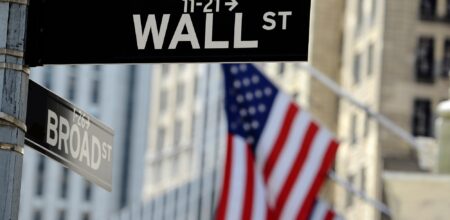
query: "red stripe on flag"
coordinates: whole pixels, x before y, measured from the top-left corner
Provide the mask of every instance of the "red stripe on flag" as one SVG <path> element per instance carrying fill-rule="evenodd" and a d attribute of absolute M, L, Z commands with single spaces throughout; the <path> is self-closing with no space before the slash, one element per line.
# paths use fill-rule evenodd
<path fill-rule="evenodd" d="M 247 171 L 246 180 L 246 185 L 244 201 L 244 206 L 242 215 L 242 219 L 248 220 L 252 219 L 253 206 L 254 186 L 254 159 L 253 154 L 251 150 L 251 146 L 246 146 L 247 158 L 247 162 L 246 173 Z"/>
<path fill-rule="evenodd" d="M 299 152 L 290 171 L 289 175 L 281 191 L 276 203 L 276 207 L 274 213 L 274 219 L 278 219 L 281 213 L 291 191 L 294 185 L 308 155 L 313 141 L 319 127 L 313 121 L 309 125 L 308 129 Z"/>
<path fill-rule="evenodd" d="M 288 108 L 286 115 L 283 122 L 282 127 L 275 143 L 264 166 L 263 174 L 264 182 L 267 183 L 273 169 L 281 152 L 286 141 L 295 116 L 299 110 L 298 107 L 291 103 Z"/>
<path fill-rule="evenodd" d="M 311 188 L 309 191 L 307 196 L 303 204 L 297 217 L 297 219 L 301 220 L 303 219 L 307 219 L 310 213 L 318 192 L 326 176 L 326 174 L 331 167 L 332 164 L 337 150 L 338 144 L 335 140 L 332 140 L 329 145 L 325 156 L 323 159 L 323 161 L 319 171 Z"/>
<path fill-rule="evenodd" d="M 228 203 L 228 198 L 230 189 L 231 171 L 232 167 L 233 141 L 233 136 L 229 134 L 227 138 L 227 154 L 225 164 L 225 172 L 223 181 L 223 185 L 222 192 L 217 210 L 216 219 L 219 220 L 224 220 L 226 219 L 226 215 Z"/>
<path fill-rule="evenodd" d="M 335 216 L 335 213 L 333 211 L 329 210 L 328 210 L 324 219 L 325 220 L 333 220 Z"/>

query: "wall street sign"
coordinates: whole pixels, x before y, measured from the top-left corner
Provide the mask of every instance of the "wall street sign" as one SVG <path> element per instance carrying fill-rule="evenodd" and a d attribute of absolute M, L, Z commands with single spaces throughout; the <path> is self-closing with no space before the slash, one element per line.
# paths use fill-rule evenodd
<path fill-rule="evenodd" d="M 70 103 L 30 80 L 29 85 L 27 117 L 26 123 L 27 127 L 26 137 L 25 143 L 36 150 L 49 157 L 59 162 L 95 183 L 109 191 L 112 191 L 112 159 L 113 131 L 94 118 Z"/>
<path fill-rule="evenodd" d="M 196 62 L 241 62 L 264 61 L 306 61 L 308 56 L 310 0 L 295 1 L 291 0 L 133 0 L 126 1 L 118 0 L 64 0 L 30 0 L 27 33 L 25 61 L 31 66 L 50 64 L 107 63 Z"/>

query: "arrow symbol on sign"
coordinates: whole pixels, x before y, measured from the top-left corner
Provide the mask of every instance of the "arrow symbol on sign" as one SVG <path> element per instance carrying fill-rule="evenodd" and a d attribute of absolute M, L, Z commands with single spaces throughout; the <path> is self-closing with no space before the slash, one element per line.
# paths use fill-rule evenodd
<path fill-rule="evenodd" d="M 237 0 L 232 0 L 230 1 L 225 3 L 225 6 L 231 6 L 229 9 L 229 11 L 232 11 L 238 4 Z"/>

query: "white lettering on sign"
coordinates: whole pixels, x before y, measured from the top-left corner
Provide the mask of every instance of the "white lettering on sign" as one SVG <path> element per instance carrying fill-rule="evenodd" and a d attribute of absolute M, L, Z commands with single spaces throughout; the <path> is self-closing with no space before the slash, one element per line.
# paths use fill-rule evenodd
<path fill-rule="evenodd" d="M 282 28 L 280 29 L 285 30 L 287 29 L 287 17 L 292 15 L 292 11 L 281 11 L 277 14 L 274 12 L 268 11 L 270 12 L 266 12 L 263 16 L 263 19 L 265 23 L 262 27 L 263 27 L 264 30 L 274 30 L 276 27 L 277 22 L 276 22 L 275 18 L 278 14 L 279 17 L 281 17 Z"/>
<path fill-rule="evenodd" d="M 151 31 L 154 48 L 156 50 L 162 49 L 166 38 L 166 33 L 170 18 L 170 14 L 164 14 L 158 31 L 158 26 L 155 15 L 152 14 L 148 15 L 146 23 L 143 25 L 141 21 L 141 16 L 137 14 L 133 14 L 133 19 L 138 50 L 142 50 L 146 49 L 147 43 Z M 180 42 L 186 42 L 190 44 L 193 49 L 202 49 L 194 26 L 190 14 L 185 13 L 181 15 L 176 28 L 169 45 L 168 48 L 172 50 L 177 48 Z M 203 48 L 208 49 L 228 49 L 230 46 L 229 41 L 213 41 L 213 25 L 214 14 L 207 12 L 205 22 L 205 28 L 204 33 L 205 35 Z M 235 13 L 234 31 L 233 40 L 233 48 L 258 48 L 258 40 L 243 40 L 242 33 L 243 13 Z M 283 15 L 283 24 L 285 24 L 285 17 L 288 15 Z"/>
<path fill-rule="evenodd" d="M 111 161 L 111 156 L 112 146 L 107 143 L 102 141 L 97 137 L 95 135 L 89 134 L 87 130 L 90 125 L 90 119 L 79 111 L 74 110 L 74 117 L 71 124 L 68 119 L 64 118 L 63 116 L 59 116 L 52 110 L 48 109 L 47 124 L 47 130 L 46 141 L 50 146 L 55 147 L 60 151 L 67 155 L 67 156 L 86 164 L 89 167 L 95 170 L 99 170 L 102 160 Z"/>

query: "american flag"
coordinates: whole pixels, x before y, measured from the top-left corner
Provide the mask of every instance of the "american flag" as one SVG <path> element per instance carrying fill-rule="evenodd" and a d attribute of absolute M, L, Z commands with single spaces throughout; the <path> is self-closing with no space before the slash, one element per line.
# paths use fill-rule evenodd
<path fill-rule="evenodd" d="M 278 89 L 253 64 L 223 64 L 225 83 L 225 104 L 228 127 L 227 154 L 225 159 L 224 176 L 216 216 L 217 220 L 284 219 L 309 219 L 318 193 L 334 159 L 338 145 L 332 134 L 326 129 L 321 127 L 312 119 L 310 114 L 302 109 L 293 102 L 289 96 Z"/>
<path fill-rule="evenodd" d="M 344 219 L 340 216 L 332 209 L 331 208 L 329 204 L 323 200 L 319 199 L 317 199 L 313 207 L 314 207 L 310 215 L 309 220 L 342 220 Z"/>

